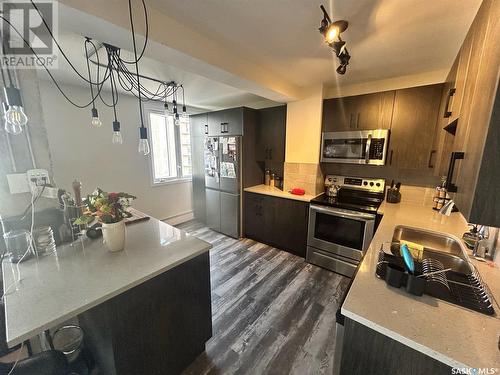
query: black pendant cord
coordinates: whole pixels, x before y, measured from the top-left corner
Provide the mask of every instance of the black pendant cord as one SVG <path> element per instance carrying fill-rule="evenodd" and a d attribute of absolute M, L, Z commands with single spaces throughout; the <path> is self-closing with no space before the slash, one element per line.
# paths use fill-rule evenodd
<path fill-rule="evenodd" d="M 139 97 L 130 89 L 133 89 L 137 91 L 141 90 L 141 96 L 143 101 L 154 100 L 161 100 L 165 93 L 165 89 L 161 90 L 166 86 L 163 84 L 159 85 L 156 92 L 152 92 L 143 85 L 136 79 L 136 74 L 129 71 L 121 61 L 117 61 L 119 65 L 114 69 L 121 71 L 124 78 L 128 81 L 130 86 L 123 88 L 130 92 L 134 93 L 134 96 Z M 120 80 L 120 84 L 122 85 L 123 80 Z M 168 88 L 167 93 L 168 95 Z"/>
<path fill-rule="evenodd" d="M 4 64 L 6 65 L 5 68 L 7 72 L 9 82 L 9 86 L 14 86 L 13 83 L 12 77 L 10 72 L 8 64 Z M 5 40 L 2 34 L 2 53 L 4 56 L 6 55 Z M 6 83 L 5 82 L 3 70 L 2 71 L 2 77 L 4 81 L 4 86 L 7 87 Z"/>
<path fill-rule="evenodd" d="M 139 67 L 138 68 L 137 54 L 137 50 L 135 36 L 134 25 L 133 20 L 132 9 L 131 0 L 128 1 L 129 7 L 129 13 L 132 36 L 133 43 L 134 55 L 136 61 L 135 63 L 136 73 L 136 77 L 138 85 L 140 86 Z M 141 124 L 141 128 L 145 128 L 144 123 L 142 108 L 141 92 L 142 91 L 138 90 L 139 107 Z"/>
<path fill-rule="evenodd" d="M 98 85 L 98 92 L 92 100 L 85 104 L 81 105 L 73 101 L 62 89 L 55 79 L 55 78 L 50 71 L 45 65 L 43 60 L 39 57 L 35 50 L 32 48 L 30 44 L 11 22 L 3 16 L 0 15 L 0 18 L 10 26 L 24 42 L 31 51 L 36 58 L 38 63 L 43 66 L 45 70 L 61 94 L 69 103 L 78 108 L 85 108 L 89 107 L 96 98 L 102 89 L 103 85 L 102 84 Z M 109 79 L 109 73 L 108 68 L 104 75 L 103 81 L 104 83 L 108 77 Z"/>
<path fill-rule="evenodd" d="M 185 104 L 185 96 L 184 89 L 183 85 L 180 85 L 180 87 L 182 90 L 183 107 L 183 112 L 185 108 L 186 107 Z"/>
<path fill-rule="evenodd" d="M 112 60 L 111 57 L 113 52 L 109 51 L 108 52 L 108 61 L 107 66 L 110 72 L 110 84 L 112 89 L 113 90 L 113 86 L 114 84 L 115 86 L 115 93 L 116 91 L 116 83 L 114 79 L 113 72 Z M 112 91 L 112 99 L 111 104 L 108 104 L 104 98 L 101 91 L 99 98 L 100 98 L 102 103 L 106 106 L 112 108 L 117 104 L 118 99 L 118 95 L 117 94 L 114 98 L 113 95 L 113 91 Z"/>
<path fill-rule="evenodd" d="M 142 0 L 145 22 L 145 39 L 143 47 L 141 52 L 139 56 L 135 55 L 135 61 L 129 61 L 122 59 L 120 60 L 124 62 L 124 63 L 131 64 L 135 64 L 140 61 L 143 56 L 146 49 L 148 43 L 149 33 L 149 29 L 148 14 L 146 5 L 144 0 Z"/>
<path fill-rule="evenodd" d="M 91 78 L 91 73 L 89 59 L 87 45 L 89 41 L 89 38 L 87 38 L 84 44 L 85 51 L 86 57 L 86 62 L 88 73 L 90 90 L 92 101 L 92 109 L 95 110 L 95 103 L 93 90 L 93 86 Z"/>
<path fill-rule="evenodd" d="M 110 77 L 111 91 L 113 106 L 112 104 L 114 116 L 114 120 L 115 122 L 119 121 L 117 119 L 116 106 L 118 102 L 118 95 L 116 91 L 117 90 L 116 86 L 116 82 L 115 82 L 113 73 L 111 73 Z M 115 98 L 115 92 L 116 94 L 116 101 Z"/>
<path fill-rule="evenodd" d="M 33 0 L 30 0 L 30 1 L 32 5 L 39 15 L 49 34 L 64 58 L 70 66 L 75 73 L 83 80 L 88 83 L 92 83 L 85 77 L 80 73 L 69 59 L 60 45 L 54 36 L 51 29 L 47 23 L 45 19 L 42 14 Z M 104 82 L 96 82 L 98 83 L 94 83 L 96 86 Z"/>
<path fill-rule="evenodd" d="M 4 71 L 3 66 L 0 66 L 1 75 L 4 87 L 7 87 L 7 85 Z"/>

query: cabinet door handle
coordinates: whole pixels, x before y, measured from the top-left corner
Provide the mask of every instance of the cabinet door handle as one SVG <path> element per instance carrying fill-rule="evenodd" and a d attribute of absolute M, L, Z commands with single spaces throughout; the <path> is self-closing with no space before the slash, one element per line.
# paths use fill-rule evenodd
<path fill-rule="evenodd" d="M 389 165 L 392 165 L 393 157 L 393 153 L 394 153 L 392 149 L 391 148 L 389 163 Z"/>
<path fill-rule="evenodd" d="M 455 163 L 457 159 L 458 160 L 464 159 L 464 152 L 452 152 L 451 155 L 449 167 L 447 175 L 446 183 L 446 187 L 448 192 L 457 192 L 458 188 L 452 181 L 455 167 Z"/>
<path fill-rule="evenodd" d="M 205 135 L 208 135 L 209 131 L 209 127 L 207 123 L 205 126 L 205 132 L 204 130 Z"/>
<path fill-rule="evenodd" d="M 353 116 L 352 112 L 350 115 L 349 126 L 350 130 L 352 128 Z"/>
<path fill-rule="evenodd" d="M 359 123 L 360 117 L 360 113 L 357 113 L 356 125 L 356 129 L 359 129 Z"/>
<path fill-rule="evenodd" d="M 456 91 L 456 89 L 455 88 L 451 88 L 449 91 L 449 92 L 446 103 L 444 115 L 444 118 L 449 118 L 452 114 L 452 113 L 449 109 L 451 99 L 454 95 Z"/>
<path fill-rule="evenodd" d="M 431 150 L 429 156 L 428 164 L 428 168 L 434 168 L 434 165 L 432 163 L 433 155 L 436 154 L 437 151 L 435 150 Z"/>
<path fill-rule="evenodd" d="M 270 148 L 269 151 L 269 159 L 272 160 L 272 148 Z"/>

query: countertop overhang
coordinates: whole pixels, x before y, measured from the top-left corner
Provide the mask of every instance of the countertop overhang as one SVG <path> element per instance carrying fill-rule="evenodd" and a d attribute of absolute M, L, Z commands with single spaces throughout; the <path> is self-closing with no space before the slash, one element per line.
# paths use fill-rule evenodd
<path fill-rule="evenodd" d="M 5 298 L 6 337 L 8 345 L 12 347 L 89 309 L 148 280 L 206 252 L 211 248 L 210 244 L 156 219 L 152 218 L 147 221 L 127 225 L 127 239 L 125 249 L 115 253 L 109 252 L 102 243 L 102 239 L 91 240 L 86 237 L 82 243 L 77 242 L 73 246 L 64 245 L 57 248 L 57 253 L 38 258 L 34 258 L 19 264 L 21 279 L 17 286 L 13 286 L 16 266 L 7 261 L 3 262 L 3 276 L 4 288 L 7 292 Z"/>
<path fill-rule="evenodd" d="M 419 297 L 411 296 L 402 289 L 392 288 L 374 275 L 378 258 L 378 252 L 382 244 L 391 240 L 396 225 L 406 225 L 451 234 L 460 238 L 468 229 L 467 223 L 460 213 L 453 213 L 448 217 L 440 214 L 432 209 L 433 189 L 413 187 L 402 188 L 402 202 L 398 204 L 383 203 L 379 210 L 384 216 L 361 264 L 341 310 L 343 315 L 452 367 L 459 368 L 500 368 L 500 352 L 498 348 L 500 333 L 500 310 L 498 304 L 494 305 L 496 316 L 489 316 L 448 303 L 426 295 Z M 500 270 L 497 265 L 495 268 L 471 258 L 497 302 L 500 297 Z"/>

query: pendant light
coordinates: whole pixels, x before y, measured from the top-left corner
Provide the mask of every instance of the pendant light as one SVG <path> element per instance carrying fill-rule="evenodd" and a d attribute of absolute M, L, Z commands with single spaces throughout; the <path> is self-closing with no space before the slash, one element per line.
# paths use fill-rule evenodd
<path fill-rule="evenodd" d="M 189 117 L 187 113 L 187 109 L 185 103 L 185 99 L 184 88 L 182 84 L 181 86 L 182 92 L 183 104 L 181 117 L 186 119 L 187 118 Z"/>
<path fill-rule="evenodd" d="M 150 152 L 150 146 L 148 141 L 147 128 L 145 127 L 141 127 L 139 128 L 140 132 L 140 138 L 138 148 L 138 152 L 143 155 L 145 156 L 149 154 Z"/>
<path fill-rule="evenodd" d="M 4 127 L 5 131 L 10 134 L 17 135 L 21 133 L 23 129 L 23 127 L 27 124 L 28 118 L 24 112 L 21 96 L 20 90 L 13 86 L 4 87 L 4 93 L 6 101 L 4 105 L 4 118 L 5 122 Z"/>
<path fill-rule="evenodd" d="M 112 143 L 115 144 L 123 144 L 123 138 L 121 132 L 121 125 L 119 121 L 113 121 L 113 128 Z"/>
<path fill-rule="evenodd" d="M 123 144 L 123 138 L 121 132 L 121 125 L 119 121 L 117 119 L 116 109 L 116 105 L 118 101 L 118 95 L 116 91 L 116 83 L 114 79 L 115 79 L 112 70 L 111 72 L 110 78 L 111 88 L 112 100 L 114 116 L 114 120 L 112 124 L 113 127 L 112 144 Z"/>
<path fill-rule="evenodd" d="M 7 133 L 14 135 L 22 133 L 24 126 L 28 123 L 28 118 L 25 114 L 20 91 L 16 86 L 15 88 L 13 81 L 8 65 L 6 68 L 9 81 L 8 85 L 4 73 L 3 67 L 0 67 L 4 88 L 3 90 L 4 94 L 5 102 L 2 102 L 4 122 L 4 128 Z"/>
<path fill-rule="evenodd" d="M 87 46 L 90 41 L 90 40 L 87 36 L 86 39 L 84 46 L 85 46 L 86 59 L 88 74 L 88 79 L 90 87 L 91 98 L 92 102 L 91 117 L 91 126 L 95 128 L 98 128 L 102 126 L 102 123 L 99 117 L 98 112 L 95 106 L 95 101 L 93 89 L 93 84 L 92 84 L 90 67 L 89 60 L 88 51 Z"/>
<path fill-rule="evenodd" d="M 173 115 L 176 123 L 186 114 L 183 88 L 183 97 L 182 114 L 178 106 L 177 91 L 182 86 L 173 81 L 165 81 L 139 74 L 138 63 L 144 55 L 148 43 L 149 27 L 146 0 L 140 0 L 144 12 L 145 40 L 140 52 L 137 48 L 131 0 L 128 0 L 128 6 L 130 23 L 134 49 L 134 60 L 126 60 L 120 56 L 120 48 L 104 42 L 98 46 L 90 37 L 84 37 L 84 45 L 87 68 L 87 73 L 79 71 L 59 44 L 45 18 L 35 2 L 31 0 L 31 5 L 38 14 L 48 33 L 61 55 L 77 77 L 89 85 L 91 98 L 87 101 L 79 102 L 72 99 L 57 81 L 51 71 L 40 58 L 29 40 L 24 37 L 24 33 L 18 30 L 14 24 L 0 14 L 0 19 L 8 25 L 23 41 L 26 47 L 30 49 L 63 97 L 72 105 L 77 108 L 91 108 L 91 114 L 90 123 L 92 127 L 102 127 L 102 122 L 95 104 L 99 97 L 105 106 L 113 107 L 104 101 L 101 93 L 106 81 L 113 78 L 114 101 L 118 101 L 118 83 L 124 91 L 129 92 L 138 97 L 140 116 L 139 132 L 141 153 L 147 155 L 150 151 L 148 137 L 143 116 L 143 101 L 157 100 L 164 100 L 165 115 Z M 4 124 L 5 130 L 12 135 L 21 133 L 28 120 L 23 107 L 19 90 L 12 82 L 9 70 L 9 83 L 4 76 L 4 70 L 0 69 L 2 74 L 5 99 L 0 108 L 3 112 L 3 116 L 6 120 Z M 123 142 L 120 123 L 117 119 L 116 108 L 114 108 L 113 134 L 112 142 L 118 144 Z M 156 89 L 151 90 L 140 83 L 143 79 L 158 85 Z M 107 64 L 102 64 L 100 60 L 99 51 L 102 47 L 105 51 Z M 94 76 L 90 68 L 90 62 L 97 67 Z M 99 73 L 101 68 L 105 68 L 104 74 Z M 2 46 L 3 55 L 5 55 L 5 46 Z M 173 103 L 167 102 L 170 97 Z M 112 77 L 112 72 L 118 75 Z M 7 40 L 2 40 L 4 45 Z"/>

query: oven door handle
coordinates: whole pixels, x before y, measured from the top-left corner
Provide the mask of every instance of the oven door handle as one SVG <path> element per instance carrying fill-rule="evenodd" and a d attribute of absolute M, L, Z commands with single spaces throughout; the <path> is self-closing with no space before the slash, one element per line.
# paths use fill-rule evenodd
<path fill-rule="evenodd" d="M 375 215 L 368 214 L 356 212 L 352 211 L 340 210 L 333 208 L 326 208 L 314 205 L 311 205 L 311 210 L 312 210 L 325 213 L 332 215 L 343 217 L 352 218 L 361 221 L 370 221 L 375 220 Z"/>
<path fill-rule="evenodd" d="M 370 159 L 370 150 L 372 138 L 372 135 L 370 134 L 369 133 L 368 138 L 366 143 L 365 154 L 365 163 L 368 164 Z"/>

